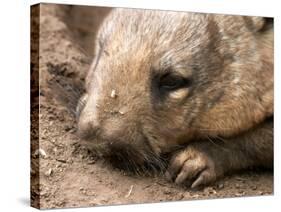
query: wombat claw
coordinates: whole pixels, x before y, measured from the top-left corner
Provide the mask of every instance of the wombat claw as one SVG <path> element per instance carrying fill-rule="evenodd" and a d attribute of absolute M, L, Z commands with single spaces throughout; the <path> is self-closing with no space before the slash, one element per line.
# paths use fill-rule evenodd
<path fill-rule="evenodd" d="M 184 184 L 189 183 L 191 186 L 191 188 L 194 188 L 209 184 L 215 181 L 220 174 L 216 169 L 216 165 L 213 159 L 201 150 L 201 151 L 191 147 L 187 147 L 186 149 L 182 151 L 177 154 L 172 158 L 169 166 L 165 174 L 168 179 L 173 181 L 177 184 Z"/>

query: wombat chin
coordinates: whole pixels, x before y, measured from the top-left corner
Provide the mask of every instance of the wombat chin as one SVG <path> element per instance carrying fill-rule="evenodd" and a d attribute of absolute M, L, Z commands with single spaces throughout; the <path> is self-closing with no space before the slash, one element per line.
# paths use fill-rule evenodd
<path fill-rule="evenodd" d="M 162 173 L 163 174 L 167 168 L 168 164 L 168 161 L 170 157 L 170 153 L 166 153 L 164 154 L 158 155 L 147 149 L 146 150 L 142 149 L 141 150 L 137 149 L 132 145 L 128 144 L 103 143 L 98 143 L 86 142 L 89 150 L 96 156 L 101 159 L 104 159 L 104 161 L 114 168 L 121 170 L 133 175 L 148 176 L 153 176 L 158 175 Z"/>

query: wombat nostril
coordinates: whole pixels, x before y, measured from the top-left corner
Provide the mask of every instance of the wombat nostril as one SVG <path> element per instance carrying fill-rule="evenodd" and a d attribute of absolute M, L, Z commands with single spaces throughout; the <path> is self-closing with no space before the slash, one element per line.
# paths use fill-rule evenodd
<path fill-rule="evenodd" d="M 91 140 L 95 138 L 100 130 L 100 127 L 96 124 L 95 123 L 88 121 L 90 122 L 79 123 L 78 128 L 78 135 L 83 139 L 87 140 Z"/>

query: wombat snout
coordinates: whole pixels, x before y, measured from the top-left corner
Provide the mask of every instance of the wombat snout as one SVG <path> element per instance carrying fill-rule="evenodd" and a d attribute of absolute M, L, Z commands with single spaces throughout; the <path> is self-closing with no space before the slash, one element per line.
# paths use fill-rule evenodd
<path fill-rule="evenodd" d="M 135 144 L 139 142 L 142 138 L 141 133 L 139 133 L 136 125 L 132 123 L 129 126 L 126 116 L 116 113 L 109 111 L 105 111 L 101 108 L 96 107 L 87 103 L 80 116 L 78 126 L 78 133 L 80 137 L 92 143 L 102 143 L 110 148 L 114 148 L 119 145 L 123 146 L 123 143 L 131 143 Z"/>
<path fill-rule="evenodd" d="M 78 126 L 78 133 L 82 139 L 88 141 L 88 144 L 93 147 L 96 153 L 101 156 L 108 159 L 109 163 L 114 167 L 132 172 L 143 173 L 148 169 L 153 171 L 165 168 L 164 162 L 159 159 L 149 144 L 148 140 L 137 125 L 132 124 L 128 125 L 125 118 L 121 115 L 111 115 L 106 119 L 93 121 L 93 120 L 98 118 L 93 114 L 87 114 L 87 116 L 82 113 Z"/>
<path fill-rule="evenodd" d="M 79 122 L 78 129 L 78 134 L 81 138 L 86 140 L 90 140 L 96 137 L 97 133 L 98 132 L 100 128 L 99 127 L 96 123 L 89 120 L 83 120 Z"/>

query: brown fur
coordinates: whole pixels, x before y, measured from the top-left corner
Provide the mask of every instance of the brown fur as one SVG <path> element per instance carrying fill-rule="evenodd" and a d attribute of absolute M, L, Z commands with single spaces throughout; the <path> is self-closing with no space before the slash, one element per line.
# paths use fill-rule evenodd
<path fill-rule="evenodd" d="M 192 187 L 211 182 L 228 172 L 255 166 L 272 167 L 273 155 L 272 119 L 273 115 L 273 27 L 268 28 L 264 18 L 256 17 L 248 17 L 224 15 L 212 15 L 178 12 L 125 9 L 114 9 L 100 29 L 97 41 L 96 57 L 86 79 L 86 92 L 83 105 L 78 107 L 80 115 L 78 127 L 80 135 L 90 141 L 102 154 L 116 154 L 116 147 L 123 147 L 134 151 L 126 150 L 125 155 L 139 165 L 152 159 L 156 163 L 163 153 L 171 152 L 179 146 L 184 146 L 182 151 L 174 153 L 166 175 L 178 183 L 193 181 Z M 166 92 L 160 89 L 159 84 L 168 73 L 168 84 L 170 76 L 179 76 L 189 82 L 185 87 Z"/>

